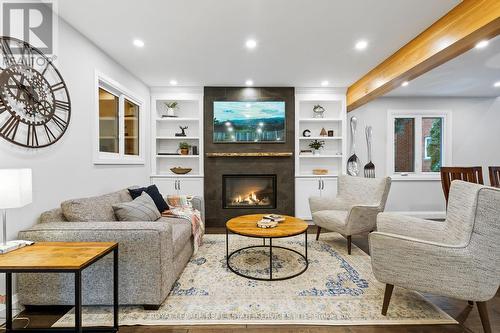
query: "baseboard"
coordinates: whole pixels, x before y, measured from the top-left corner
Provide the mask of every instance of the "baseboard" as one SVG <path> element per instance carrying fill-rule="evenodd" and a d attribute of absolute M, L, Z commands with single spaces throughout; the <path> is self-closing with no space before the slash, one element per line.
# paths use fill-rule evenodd
<path fill-rule="evenodd" d="M 19 306 L 17 294 L 14 294 L 12 298 L 12 303 L 13 311 L 12 316 L 14 317 L 19 314 L 22 310 L 20 306 Z M 6 313 L 6 305 L 4 304 L 0 304 L 0 323 L 3 324 L 5 323 Z"/>
<path fill-rule="evenodd" d="M 445 219 L 446 217 L 446 212 L 444 211 L 387 211 L 387 212 L 410 216 L 419 218 L 428 219 Z"/>

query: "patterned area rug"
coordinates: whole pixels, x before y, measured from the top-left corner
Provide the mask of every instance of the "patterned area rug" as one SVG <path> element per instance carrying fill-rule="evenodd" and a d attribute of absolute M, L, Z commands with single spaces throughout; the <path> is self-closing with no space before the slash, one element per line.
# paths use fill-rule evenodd
<path fill-rule="evenodd" d="M 395 287 L 387 317 L 380 314 L 384 290 L 384 285 L 376 281 L 371 270 L 370 257 L 353 245 L 352 255 L 347 255 L 345 239 L 337 234 L 321 234 L 320 242 L 310 238 L 309 245 L 309 268 L 304 274 L 289 280 L 268 282 L 252 280 L 238 276 L 226 268 L 225 255 L 225 235 L 205 235 L 204 244 L 190 261 L 165 302 L 158 311 L 147 311 L 140 307 L 129 306 L 120 308 L 120 325 L 270 324 L 342 325 L 413 324 L 448 324 L 457 322 L 418 293 Z M 255 276 L 269 276 L 269 253 L 260 248 L 240 252 L 231 258 L 232 266 L 241 272 Z M 302 270 L 304 262 L 300 256 L 291 252 L 275 249 L 273 253 L 273 276 L 278 277 Z M 83 307 L 83 321 L 86 326 L 110 325 L 112 321 L 111 307 Z M 302 253 L 304 249 L 304 235 L 273 241 L 273 245 L 280 245 L 292 248 Z M 230 234 L 230 246 L 232 250 L 251 245 L 260 245 L 262 241 Z M 53 326 L 71 326 L 74 322 L 74 316 L 71 310 Z"/>

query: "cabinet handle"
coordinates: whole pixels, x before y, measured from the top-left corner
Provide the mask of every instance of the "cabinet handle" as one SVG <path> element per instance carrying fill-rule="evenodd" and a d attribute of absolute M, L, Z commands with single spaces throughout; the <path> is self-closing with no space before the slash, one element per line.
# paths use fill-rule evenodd
<path fill-rule="evenodd" d="M 322 190 L 324 190 L 324 180 L 321 180 L 322 184 Z"/>
<path fill-rule="evenodd" d="M 321 190 L 321 180 L 318 180 L 318 190 Z"/>
<path fill-rule="evenodd" d="M 178 190 L 181 190 L 181 183 L 179 179 L 178 182 Z"/>
<path fill-rule="evenodd" d="M 175 180 L 175 185 L 174 186 L 175 190 L 178 190 L 178 180 Z"/>

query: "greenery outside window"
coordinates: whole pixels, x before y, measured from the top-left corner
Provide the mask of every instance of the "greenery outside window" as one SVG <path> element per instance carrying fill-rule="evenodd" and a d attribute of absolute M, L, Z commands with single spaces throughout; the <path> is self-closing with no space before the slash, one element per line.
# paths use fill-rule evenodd
<path fill-rule="evenodd" d="M 142 108 L 142 102 L 136 98 L 121 85 L 96 73 L 96 107 L 97 111 L 96 132 L 96 142 L 94 156 L 94 164 L 144 164 L 144 143 L 143 132 L 144 116 Z"/>
<path fill-rule="evenodd" d="M 451 131 L 449 130 L 451 121 L 451 116 L 449 112 L 445 111 L 395 111 L 389 110 L 388 115 L 388 174 L 396 178 L 415 180 L 422 179 L 439 179 L 439 173 L 441 166 L 446 165 L 451 163 Z"/>

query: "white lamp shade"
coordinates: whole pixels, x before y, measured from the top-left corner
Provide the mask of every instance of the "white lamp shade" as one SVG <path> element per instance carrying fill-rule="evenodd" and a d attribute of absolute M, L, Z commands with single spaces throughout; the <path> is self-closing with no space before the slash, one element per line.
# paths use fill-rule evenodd
<path fill-rule="evenodd" d="M 32 169 L 0 169 L 0 209 L 17 208 L 22 207 L 32 202 Z"/>

